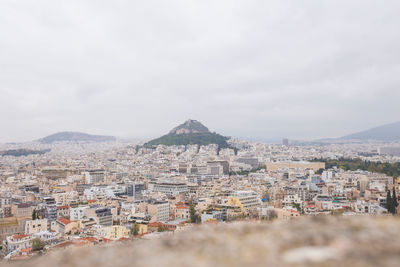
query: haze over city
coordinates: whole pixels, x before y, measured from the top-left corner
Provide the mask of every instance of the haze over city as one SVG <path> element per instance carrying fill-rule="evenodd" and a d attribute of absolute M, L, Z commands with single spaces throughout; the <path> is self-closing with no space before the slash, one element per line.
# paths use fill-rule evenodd
<path fill-rule="evenodd" d="M 54 132 L 68 130 L 135 138 L 151 138 L 167 133 L 171 127 L 191 118 L 203 122 L 212 130 L 225 135 L 258 139 L 282 138 L 307 139 L 337 137 L 399 120 L 400 78 L 400 36 L 398 32 L 400 22 L 398 1 L 317 1 L 297 2 L 275 1 L 142 1 L 17 1 L 3 0 L 0 4 L 0 102 L 1 122 L 0 142 L 28 141 L 40 138 Z"/>
<path fill-rule="evenodd" d="M 398 267 L 400 260 L 400 33 L 400 1 L 340 0 L 321 1 L 247 0 L 190 1 L 186 0 L 105 1 L 97 0 L 0 0 L 0 267 L 110 267 L 294 266 L 379 266 Z"/>

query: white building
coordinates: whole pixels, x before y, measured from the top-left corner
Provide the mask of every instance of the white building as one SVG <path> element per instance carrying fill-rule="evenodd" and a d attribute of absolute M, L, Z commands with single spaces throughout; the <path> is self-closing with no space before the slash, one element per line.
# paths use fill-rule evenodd
<path fill-rule="evenodd" d="M 108 186 L 96 186 L 85 189 L 83 194 L 88 198 L 86 199 L 104 198 L 102 197 L 109 198 L 113 198 L 117 196 L 122 195 L 126 193 L 126 188 L 125 186 L 115 185 L 112 185 Z"/>
<path fill-rule="evenodd" d="M 85 206 L 83 206 L 81 207 L 71 208 L 70 211 L 70 220 L 73 221 L 80 220 L 84 219 L 85 215 L 85 210 L 89 207 Z"/>
<path fill-rule="evenodd" d="M 282 202 L 283 207 L 286 207 L 293 206 L 293 204 L 301 204 L 302 202 L 299 196 L 297 195 L 286 195 L 282 201 Z"/>
<path fill-rule="evenodd" d="M 261 201 L 259 197 L 255 192 L 251 191 L 237 191 L 232 194 L 232 195 L 228 197 L 228 203 L 233 204 L 237 203 L 239 201 L 238 205 L 243 209 L 252 209 L 261 206 Z"/>
<path fill-rule="evenodd" d="M 158 192 L 166 194 L 168 196 L 175 196 L 183 193 L 187 193 L 189 191 L 186 183 L 178 182 L 150 182 L 148 188 L 150 192 Z"/>
<path fill-rule="evenodd" d="M 105 178 L 105 171 L 103 170 L 93 170 L 85 172 L 85 183 L 88 184 L 97 184 L 103 182 Z"/>
<path fill-rule="evenodd" d="M 31 242 L 34 238 L 30 235 L 21 234 L 17 234 L 15 235 L 9 236 L 3 241 L 5 252 L 5 254 L 18 250 L 30 248 L 31 246 Z"/>

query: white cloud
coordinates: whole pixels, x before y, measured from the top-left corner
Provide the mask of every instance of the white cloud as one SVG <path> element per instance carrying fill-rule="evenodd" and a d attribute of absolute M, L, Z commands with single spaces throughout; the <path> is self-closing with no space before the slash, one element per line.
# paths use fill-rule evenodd
<path fill-rule="evenodd" d="M 376 1 L 311 1 L 303 2 L 281 1 L 186 1 L 182 0 L 160 1 L 19 1 L 3 0 L 0 4 L 0 122 L 4 130 L 0 132 L 0 141 L 30 140 L 60 130 L 73 130 L 127 136 L 158 136 L 188 118 L 199 119 L 211 129 L 229 135 L 263 138 L 281 137 L 300 138 L 335 137 L 388 122 L 397 121 L 400 107 L 397 103 L 400 95 L 399 85 L 400 37 L 397 33 L 400 22 L 397 12 L 400 6 L 399 1 L 387 1 L 383 4 Z"/>

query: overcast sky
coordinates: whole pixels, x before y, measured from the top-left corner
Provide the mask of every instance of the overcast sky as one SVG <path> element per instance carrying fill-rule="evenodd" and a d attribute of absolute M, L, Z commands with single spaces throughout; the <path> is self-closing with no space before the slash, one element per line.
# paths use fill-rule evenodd
<path fill-rule="evenodd" d="M 288 1 L 180 0 L 110 1 L 0 0 L 0 142 L 25 141 L 39 138 L 58 131 L 68 130 L 125 137 L 155 137 L 163 134 L 189 118 L 199 120 L 212 130 L 227 135 L 258 139 L 281 138 L 310 139 L 324 137 L 337 137 L 375 126 L 400 120 L 400 1 L 335 0 L 329 1 Z"/>

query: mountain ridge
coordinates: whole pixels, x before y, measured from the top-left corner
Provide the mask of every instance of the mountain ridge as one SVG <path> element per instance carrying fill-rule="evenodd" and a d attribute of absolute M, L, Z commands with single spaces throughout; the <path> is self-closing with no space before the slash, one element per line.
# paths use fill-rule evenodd
<path fill-rule="evenodd" d="M 400 140 L 400 121 L 392 123 L 383 125 L 368 129 L 368 130 L 358 132 L 344 136 L 339 138 L 341 140 L 367 140 L 390 141 L 396 141 Z"/>
<path fill-rule="evenodd" d="M 58 132 L 40 139 L 38 141 L 41 143 L 47 143 L 47 144 L 55 142 L 80 142 L 78 141 L 87 142 L 101 142 L 114 141 L 117 139 L 113 136 L 95 135 L 79 132 L 68 131 L 64 131 L 62 132 Z"/>

